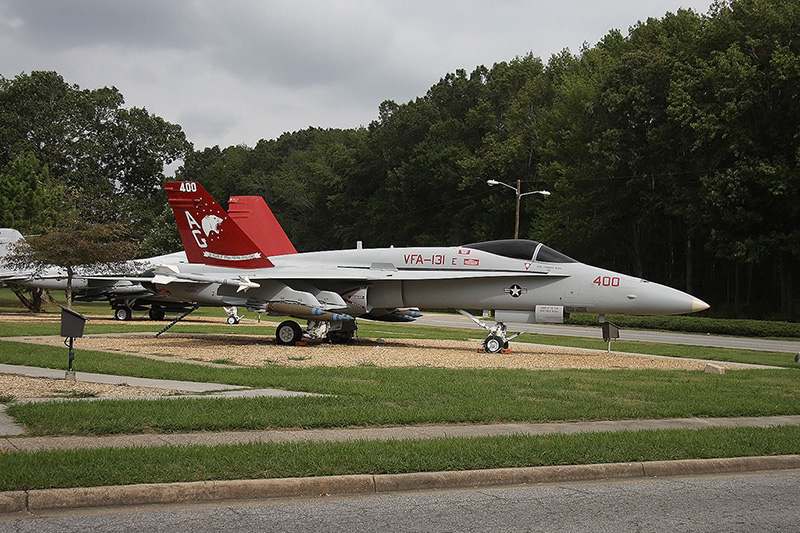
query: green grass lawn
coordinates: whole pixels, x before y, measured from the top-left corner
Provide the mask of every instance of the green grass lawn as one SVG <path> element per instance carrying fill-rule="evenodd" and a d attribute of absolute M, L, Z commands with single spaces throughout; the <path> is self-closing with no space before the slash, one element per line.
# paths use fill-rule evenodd
<path fill-rule="evenodd" d="M 86 402 L 10 403 L 6 412 L 25 425 L 30 433 L 38 435 L 208 431 L 303 427 L 308 428 L 444 423 L 489 423 L 499 421 L 597 420 L 702 416 L 750 416 L 800 413 L 800 391 L 795 370 L 733 370 L 721 376 L 687 371 L 629 370 L 561 370 L 539 371 L 511 369 L 454 369 L 423 367 L 384 368 L 373 366 L 296 368 L 273 365 L 265 367 L 214 368 L 177 362 L 160 362 L 129 355 L 80 350 L 75 365 L 79 371 L 217 383 L 263 388 L 267 387 L 321 393 L 329 396 L 300 398 L 113 400 Z M 0 362 L 58 368 L 66 366 L 66 349 L 0 340 Z"/>
<path fill-rule="evenodd" d="M 382 441 L 273 443 L 254 443 L 237 445 L 75 450 L 67 451 L 16 452 L 0 454 L 0 491 L 49 488 L 240 479 L 251 479 L 359 474 L 376 474 L 580 464 L 612 463 L 663 460 L 797 454 L 800 440 L 800 427 L 776 427 L 772 428 L 713 428 L 698 430 L 674 430 L 535 436 L 518 436 Z"/>
<path fill-rule="evenodd" d="M 795 371 L 735 371 L 719 377 L 699 372 L 633 371 L 576 371 L 460 370 L 425 368 L 394 369 L 358 368 L 337 368 L 237 370 L 226 372 L 224 382 L 320 392 L 331 396 L 298 398 L 117 400 L 82 402 L 11 403 L 6 412 L 27 427 L 30 434 L 41 435 L 244 430 L 274 428 L 307 428 L 385 426 L 414 424 L 483 423 L 518 421 L 554 421 L 754 416 L 800 414 L 800 398 Z"/>
<path fill-rule="evenodd" d="M 76 368 L 80 371 L 320 392 L 329 396 L 301 398 L 120 400 L 26 404 L 10 402 L 6 410 L 33 435 L 88 435 L 163 432 L 509 422 L 634 419 L 685 417 L 725 417 L 800 414 L 800 378 L 789 355 L 630 343 L 630 351 L 690 357 L 781 364 L 789 369 L 730 371 L 721 376 L 699 372 L 642 370 L 483 370 L 428 368 L 380 368 L 375 366 L 294 368 L 271 366 L 260 368 L 213 368 L 176 362 L 155 361 L 122 354 L 77 350 Z M 241 446 L 42 452 L 11 452 L 0 454 L 0 490 L 48 486 L 82 486 L 123 483 L 459 469 L 703 457 L 800 453 L 800 428 L 718 429 L 558 436 L 347 443 L 265 444 Z M 66 368 L 66 349 L 0 340 L 0 362 L 56 368 Z M 364 337 L 467 338 L 468 331 L 364 322 L 359 332 Z M 219 310 L 205 310 L 220 318 L 220 325 L 189 323 L 176 326 L 177 331 L 274 334 L 269 325 L 227 327 Z M 58 334 L 59 324 L 0 323 L 0 337 Z M 87 333 L 159 330 L 158 325 L 142 321 L 123 323 L 97 319 L 87 323 Z M 603 348 L 602 340 L 536 337 L 535 342 Z M 110 315 L 109 308 L 93 304 L 79 312 Z M 626 343 L 616 342 L 615 351 Z"/>

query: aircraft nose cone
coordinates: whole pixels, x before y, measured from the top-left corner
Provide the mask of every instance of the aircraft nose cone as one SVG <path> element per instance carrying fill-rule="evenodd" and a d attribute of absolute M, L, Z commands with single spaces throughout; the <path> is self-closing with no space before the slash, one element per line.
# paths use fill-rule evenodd
<path fill-rule="evenodd" d="M 689 294 L 673 288 L 644 280 L 641 280 L 631 288 L 632 292 L 625 296 L 625 301 L 631 314 L 652 315 L 670 315 L 692 313 L 702 311 L 710 307 L 707 303 Z"/>
<path fill-rule="evenodd" d="M 690 312 L 698 312 L 703 311 L 709 308 L 710 306 L 706 303 L 698 298 L 694 298 L 692 304 L 692 311 Z"/>

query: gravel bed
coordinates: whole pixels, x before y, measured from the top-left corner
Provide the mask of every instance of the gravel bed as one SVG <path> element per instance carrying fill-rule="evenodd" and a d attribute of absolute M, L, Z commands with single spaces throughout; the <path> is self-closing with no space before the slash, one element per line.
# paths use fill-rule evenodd
<path fill-rule="evenodd" d="M 703 370 L 706 362 L 685 359 L 659 357 L 512 342 L 510 354 L 478 353 L 479 340 L 463 340 L 358 339 L 347 345 L 335 345 L 324 343 L 310 343 L 305 346 L 277 346 L 270 336 L 207 334 L 166 334 L 157 339 L 150 334 L 124 334 L 120 335 L 91 335 L 75 340 L 76 360 L 81 349 L 124 353 L 146 356 L 156 356 L 169 360 L 250 366 L 279 365 L 297 367 L 326 366 L 357 366 L 368 365 L 384 367 L 415 366 L 458 368 L 509 368 L 541 370 L 567 368 L 596 369 L 630 369 Z M 55 345 L 63 343 L 60 337 L 19 337 L 12 340 Z"/>
<path fill-rule="evenodd" d="M 146 397 L 153 398 L 162 396 L 178 394 L 178 391 L 122 385 L 112 385 L 62 379 L 36 378 L 12 374 L 0 374 L 0 396 L 8 396 L 14 399 L 47 398 L 138 398 Z"/>
<path fill-rule="evenodd" d="M 274 343 L 272 328 L 265 325 L 265 335 L 189 334 L 167 333 L 156 339 L 150 334 L 91 335 L 75 340 L 76 360 L 79 364 L 80 349 L 123 353 L 191 362 L 254 366 L 278 365 L 296 367 L 328 366 L 431 367 L 464 368 L 503 368 L 541 370 L 572 368 L 577 369 L 646 369 L 703 371 L 707 362 L 675 358 L 658 357 L 511 342 L 511 354 L 477 353 L 480 332 L 475 332 L 475 339 L 459 341 L 447 340 L 369 339 L 360 338 L 348 345 L 333 345 L 325 343 L 311 343 L 305 346 L 279 346 Z M 52 380 L 24 378 L 0 374 L 0 395 L 12 395 L 16 397 L 41 397 L 87 393 L 103 397 L 152 395 L 159 390 Z M 64 343 L 61 337 L 29 337 L 12 340 L 57 345 Z M 22 315 L 11 317 L 4 315 L 1 320 L 42 320 L 42 318 Z M 733 370 L 735 365 L 718 364 Z M 59 319 L 47 316 L 46 321 Z M 200 318 L 199 321 L 220 321 Z"/>

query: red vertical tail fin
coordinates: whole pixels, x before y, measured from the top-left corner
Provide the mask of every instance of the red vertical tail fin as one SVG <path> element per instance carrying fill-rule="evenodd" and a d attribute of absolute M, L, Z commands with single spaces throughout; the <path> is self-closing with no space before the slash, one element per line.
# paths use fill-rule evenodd
<path fill-rule="evenodd" d="M 231 196 L 229 199 L 228 214 L 237 224 L 253 241 L 267 257 L 298 253 L 290 240 L 263 198 L 259 196 Z"/>
<path fill-rule="evenodd" d="M 213 266 L 223 266 L 237 268 L 264 268 L 274 266 L 253 241 L 205 190 L 199 183 L 188 181 L 166 182 L 165 187 L 170 205 L 173 209 L 182 242 L 189 261 Z"/>

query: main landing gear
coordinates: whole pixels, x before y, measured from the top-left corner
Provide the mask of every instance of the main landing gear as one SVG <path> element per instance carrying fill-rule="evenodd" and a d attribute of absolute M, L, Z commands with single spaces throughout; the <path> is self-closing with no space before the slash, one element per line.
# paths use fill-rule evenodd
<path fill-rule="evenodd" d="M 135 304 L 126 304 L 118 305 L 113 308 L 114 312 L 114 318 L 119 321 L 127 321 L 132 319 L 133 315 L 134 309 L 143 310 L 142 306 L 135 306 Z M 152 306 L 147 310 L 148 312 L 149 320 L 158 321 L 164 320 L 167 311 L 163 308 L 158 306 Z"/>
<path fill-rule="evenodd" d="M 114 319 L 121 321 L 126 321 L 132 319 L 133 312 L 131 308 L 126 306 L 121 306 L 123 307 L 118 307 L 114 309 Z"/>
<path fill-rule="evenodd" d="M 279 325 L 276 329 L 276 342 L 280 345 L 295 345 L 302 340 L 303 332 L 299 324 L 291 320 L 287 320 L 279 324 Z"/>
<path fill-rule="evenodd" d="M 492 326 L 480 320 L 463 310 L 458 310 L 459 313 L 469 318 L 477 325 L 485 329 L 489 334 L 481 344 L 478 350 L 479 352 L 496 353 L 510 353 L 509 346 L 509 341 L 523 334 L 523 332 L 515 334 L 509 337 L 506 325 L 502 322 L 497 322 Z"/>
<path fill-rule="evenodd" d="M 296 345 L 303 340 L 304 335 L 315 340 L 326 339 L 333 344 L 345 344 L 351 341 L 357 328 L 355 320 L 334 323 L 323 321 L 315 321 L 309 320 L 307 329 L 304 331 L 298 323 L 292 320 L 287 320 L 280 323 L 276 329 L 276 343 L 280 345 Z"/>

